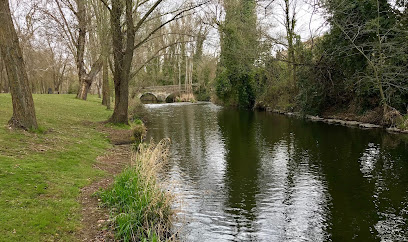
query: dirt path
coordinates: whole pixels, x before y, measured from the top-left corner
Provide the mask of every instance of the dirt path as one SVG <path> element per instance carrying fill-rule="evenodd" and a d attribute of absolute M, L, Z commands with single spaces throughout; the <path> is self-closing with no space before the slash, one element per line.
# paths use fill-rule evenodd
<path fill-rule="evenodd" d="M 96 181 L 82 189 L 78 201 L 80 202 L 82 209 L 82 221 L 81 219 L 82 228 L 78 234 L 78 239 L 81 241 L 114 241 L 114 235 L 112 230 L 109 226 L 109 213 L 107 209 L 99 207 L 99 199 L 92 195 L 100 189 L 107 188 L 113 181 L 114 175 L 120 173 L 126 165 L 130 164 L 131 158 L 131 130 L 119 130 L 108 128 L 101 124 L 98 128 L 102 132 L 106 134 L 111 142 L 111 143 L 115 145 L 102 156 L 98 157 L 94 167 L 101 170 L 105 171 L 108 175 L 102 179 Z"/>

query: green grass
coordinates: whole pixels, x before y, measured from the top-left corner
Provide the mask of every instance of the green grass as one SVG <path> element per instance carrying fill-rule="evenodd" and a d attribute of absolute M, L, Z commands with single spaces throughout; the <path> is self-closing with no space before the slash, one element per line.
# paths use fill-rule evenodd
<path fill-rule="evenodd" d="M 116 235 L 117 239 L 124 241 L 163 241 L 169 239 L 171 223 L 170 219 L 172 215 L 171 204 L 171 198 L 168 193 L 164 192 L 157 181 L 157 173 L 167 159 L 168 147 L 168 140 L 163 140 L 157 145 L 152 144 L 148 146 L 144 144 L 139 145 L 139 151 L 132 161 L 132 165 L 126 169 L 116 177 L 112 187 L 98 193 L 104 205 L 110 208 L 115 227 Z"/>
<path fill-rule="evenodd" d="M 34 95 L 37 118 L 40 128 L 34 132 L 29 132 L 18 130 L 9 130 L 6 125 L 12 114 L 11 96 L 7 94 L 0 94 L 0 222 L 0 241 L 75 241 L 75 233 L 80 227 L 80 206 L 77 200 L 80 189 L 99 177 L 104 175 L 101 171 L 92 168 L 97 156 L 102 155 L 110 145 L 106 137 L 96 129 L 96 125 L 92 122 L 106 121 L 112 113 L 100 104 L 100 99 L 94 96 L 89 96 L 87 101 L 77 100 L 74 95 Z"/>
<path fill-rule="evenodd" d="M 105 127 L 107 127 L 118 130 L 129 130 L 133 128 L 134 126 L 143 125 L 143 121 L 137 118 L 135 120 L 131 121 L 129 121 L 129 124 L 113 123 L 107 123 L 106 122 Z"/>
<path fill-rule="evenodd" d="M 118 123 L 120 124 L 112 123 L 106 123 L 105 126 L 106 127 L 112 128 L 118 130 L 130 130 L 131 128 L 131 126 L 127 124 L 122 124 Z"/>

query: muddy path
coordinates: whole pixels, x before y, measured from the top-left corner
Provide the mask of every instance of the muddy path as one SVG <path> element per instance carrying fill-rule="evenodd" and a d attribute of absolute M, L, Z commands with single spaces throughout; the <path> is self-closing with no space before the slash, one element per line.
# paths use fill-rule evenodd
<path fill-rule="evenodd" d="M 81 192 L 78 200 L 81 206 L 81 228 L 78 234 L 78 241 L 114 241 L 114 234 L 109 221 L 109 211 L 105 208 L 100 207 L 100 200 L 94 195 L 98 190 L 108 188 L 112 183 L 115 175 L 120 173 L 131 161 L 132 148 L 131 139 L 132 135 L 131 130 L 120 130 L 107 127 L 102 124 L 98 124 L 98 129 L 108 137 L 113 146 L 113 147 L 104 154 L 98 157 L 96 162 L 93 168 L 102 170 L 106 172 L 106 176 L 93 182 L 89 185 L 81 189 Z"/>

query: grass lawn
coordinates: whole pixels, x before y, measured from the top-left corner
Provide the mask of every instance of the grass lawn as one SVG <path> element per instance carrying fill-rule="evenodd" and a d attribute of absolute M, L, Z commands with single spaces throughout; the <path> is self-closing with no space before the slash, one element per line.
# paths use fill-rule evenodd
<path fill-rule="evenodd" d="M 102 155 L 107 148 L 111 147 L 106 136 L 96 130 L 96 125 L 90 122 L 97 122 L 105 120 L 111 115 L 110 111 L 100 104 L 101 100 L 94 96 L 88 96 L 88 101 L 77 100 L 74 95 L 33 95 L 37 117 L 41 132 L 32 133 L 21 131 L 9 130 L 6 124 L 12 114 L 11 95 L 0 93 L 0 241 L 72 241 L 76 239 L 75 233 L 80 227 L 81 208 L 77 200 L 80 189 L 104 174 L 92 166 L 97 156 Z"/>

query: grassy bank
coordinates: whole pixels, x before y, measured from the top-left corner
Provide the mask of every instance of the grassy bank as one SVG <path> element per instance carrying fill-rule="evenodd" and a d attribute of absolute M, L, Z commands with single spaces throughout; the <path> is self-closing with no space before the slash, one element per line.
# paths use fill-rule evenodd
<path fill-rule="evenodd" d="M 110 209 L 112 218 L 114 225 L 117 239 L 125 241 L 163 241 L 168 239 L 171 235 L 170 231 L 172 210 L 171 209 L 171 198 L 169 194 L 163 191 L 157 179 L 157 174 L 167 159 L 169 140 L 163 140 L 156 145 L 152 144 L 151 145 L 141 144 L 138 151 L 134 153 L 132 160 L 132 164 L 119 175 L 115 179 L 114 183 L 111 188 L 100 192 L 99 195 L 104 205 Z"/>
<path fill-rule="evenodd" d="M 90 95 L 88 101 L 77 100 L 74 95 L 34 95 L 34 99 L 37 116 L 40 127 L 39 132 L 33 133 L 21 131 L 9 130 L 6 125 L 12 114 L 11 98 L 10 94 L 0 94 L 0 229 L 0 241 L 52 241 L 56 240 L 69 241 L 75 240 L 75 234 L 80 227 L 80 208 L 77 199 L 81 188 L 103 175 L 102 171 L 92 168 L 97 156 L 103 154 L 110 145 L 106 137 L 97 130 L 94 122 L 106 120 L 112 113 L 100 104 L 100 99 Z"/>

